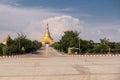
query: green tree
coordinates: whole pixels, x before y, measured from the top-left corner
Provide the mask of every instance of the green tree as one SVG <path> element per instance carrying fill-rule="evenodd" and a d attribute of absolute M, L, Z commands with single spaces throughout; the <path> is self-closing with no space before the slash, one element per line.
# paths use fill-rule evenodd
<path fill-rule="evenodd" d="M 79 36 L 78 38 L 79 34 L 77 31 L 68 31 L 64 32 L 64 35 L 63 35 L 61 40 L 60 41 L 62 47 L 61 47 L 64 52 L 67 52 L 68 48 L 71 47 L 79 47 Z"/>
<path fill-rule="evenodd" d="M 120 53 L 120 42 L 116 43 L 115 49 L 114 53 Z"/>
<path fill-rule="evenodd" d="M 42 43 L 35 40 L 33 41 L 32 41 L 34 49 L 34 50 L 38 49 L 42 47 Z"/>
<path fill-rule="evenodd" d="M 41 43 L 35 40 L 36 41 L 32 41 L 28 39 L 27 39 L 25 35 L 21 33 L 22 34 L 18 34 L 18 36 L 15 40 L 16 44 L 18 47 L 20 51 L 20 52 L 24 52 L 22 50 L 23 46 L 25 48 L 25 52 L 28 53 L 36 50 L 40 48 L 42 45 Z"/>
<path fill-rule="evenodd" d="M 80 49 L 82 54 L 87 53 L 93 53 L 94 42 L 91 40 L 89 41 L 80 39 Z"/>
<path fill-rule="evenodd" d="M 108 53 L 108 49 L 110 48 L 109 45 L 109 39 L 103 38 L 105 39 L 100 39 L 101 52 L 102 53 Z"/>
<path fill-rule="evenodd" d="M 8 46 L 6 45 L 2 47 L 3 53 L 3 55 L 7 55 L 8 53 Z"/>
<path fill-rule="evenodd" d="M 3 55 L 3 51 L 2 48 L 3 46 L 0 42 L 0 56 Z"/>
<path fill-rule="evenodd" d="M 13 40 L 11 39 L 7 41 L 7 45 L 1 46 L 3 45 L 0 45 L 0 49 L 2 49 L 1 53 L 3 53 L 5 55 L 9 55 L 22 54 L 23 52 L 28 53 L 36 50 L 40 48 L 42 45 L 41 43 L 35 40 L 36 41 L 32 41 L 29 39 L 27 39 L 25 35 L 21 33 L 22 34 L 18 34 L 18 37 Z M 24 47 L 24 52 L 23 50 Z"/>
<path fill-rule="evenodd" d="M 101 53 L 101 48 L 100 43 L 95 43 L 94 46 L 93 50 L 94 52 L 92 53 L 98 54 L 96 53 Z"/>
<path fill-rule="evenodd" d="M 51 46 L 55 48 L 53 49 L 61 50 L 60 42 L 57 42 L 51 45 Z"/>

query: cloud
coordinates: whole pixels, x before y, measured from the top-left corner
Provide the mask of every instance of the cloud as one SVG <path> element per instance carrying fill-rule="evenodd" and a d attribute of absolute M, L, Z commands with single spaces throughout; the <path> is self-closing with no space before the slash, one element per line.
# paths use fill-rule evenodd
<path fill-rule="evenodd" d="M 61 15 L 58 13 L 56 13 L 49 10 L 40 8 L 40 9 L 24 8 L 14 7 L 9 5 L 1 4 L 0 5 L 0 34 L 5 34 L 7 35 L 9 32 L 13 37 L 13 34 L 22 32 L 25 33 L 29 33 L 30 36 L 31 33 L 35 33 L 35 29 L 34 32 L 29 32 L 28 28 L 29 29 L 30 27 L 30 30 L 32 26 L 33 28 L 33 29 L 37 27 L 40 27 L 40 24 L 37 24 L 41 22 L 40 21 L 51 16 Z M 1 35 L 0 38 L 1 41 L 5 36 L 5 35 Z M 34 40 L 34 37 L 33 38 Z"/>
<path fill-rule="evenodd" d="M 56 39 L 58 39 L 62 36 L 65 31 L 69 30 L 78 31 L 78 32 L 83 29 L 83 25 L 82 27 L 80 20 L 71 16 L 66 15 L 62 16 L 57 16 L 46 19 L 42 21 L 41 22 L 40 24 L 44 27 L 48 22 L 50 29 L 52 35 L 58 38 Z"/>
<path fill-rule="evenodd" d="M 52 37 L 56 40 L 58 40 L 56 41 L 60 40 L 61 36 L 63 35 L 64 31 L 71 30 L 78 31 L 82 30 L 83 27 L 80 25 L 80 20 L 71 16 L 66 15 L 62 16 L 58 16 L 52 17 L 45 19 L 44 19 L 39 22 L 34 23 L 36 22 L 34 22 L 30 24 L 27 30 L 29 31 L 27 32 L 34 32 L 30 34 L 29 37 L 33 38 L 31 37 L 36 36 L 37 39 L 39 37 L 37 36 L 43 37 L 46 27 L 46 23 L 47 24 L 49 25 L 49 29 Z M 35 26 L 37 27 L 32 27 Z"/>
<path fill-rule="evenodd" d="M 90 24 L 88 21 L 84 21 L 75 17 L 59 11 L 57 13 L 57 10 L 46 8 L 29 8 L 12 6 L 7 4 L 4 4 L 0 3 L 0 41 L 2 41 L 9 33 L 13 39 L 14 38 L 18 35 L 16 34 L 22 32 L 29 38 L 33 40 L 39 40 L 43 37 L 47 22 L 49 25 L 49 27 L 51 35 L 55 40 L 59 40 L 63 34 L 64 31 L 69 30 L 77 30 L 78 32 L 82 32 L 80 35 L 81 38 L 89 40 L 93 40 L 97 42 L 99 42 L 99 39 L 104 37 L 108 38 L 112 41 L 120 41 L 120 36 L 119 38 L 120 30 L 120 22 L 118 21 L 106 23 L 96 23 L 91 21 Z M 12 0 L 8 0 L 10 1 Z M 88 16 L 89 18 L 89 15 Z"/>
<path fill-rule="evenodd" d="M 118 29 L 118 32 L 120 32 L 120 29 Z"/>
<path fill-rule="evenodd" d="M 120 24 L 120 22 L 118 21 L 114 21 L 116 22 L 106 23 L 98 23 L 100 24 L 96 23 L 88 23 L 90 24 L 86 23 L 82 26 L 84 26 L 84 30 L 83 28 L 81 36 L 83 39 L 92 40 L 96 41 L 94 42 L 99 42 L 99 39 L 105 38 L 105 37 L 109 39 L 111 40 L 109 41 L 115 41 L 119 42 L 120 40 L 119 34 L 120 34 L 119 30 Z"/>
<path fill-rule="evenodd" d="M 21 4 L 17 4 L 21 1 L 23 0 L 0 0 L 0 3 L 5 4 L 14 5 L 15 6 L 19 6 Z"/>
<path fill-rule="evenodd" d="M 15 34 L 22 32 L 28 36 L 28 38 L 30 38 L 34 40 L 40 40 L 40 37 L 41 39 L 43 35 L 46 27 L 45 27 L 47 23 L 49 24 L 51 33 L 54 38 L 56 39 L 60 38 L 60 36 L 64 31 L 69 30 L 73 30 L 71 29 L 78 30 L 82 28 L 82 26 L 80 24 L 80 20 L 71 16 L 65 15 L 63 17 L 63 13 L 59 13 L 53 11 L 55 10 L 46 9 L 42 8 L 24 8 L 12 6 L 4 4 L 0 4 L 0 34 L 3 34 L 0 36 L 0 40 L 2 40 L 7 36 L 5 35 L 10 34 L 13 38 L 17 36 Z"/>

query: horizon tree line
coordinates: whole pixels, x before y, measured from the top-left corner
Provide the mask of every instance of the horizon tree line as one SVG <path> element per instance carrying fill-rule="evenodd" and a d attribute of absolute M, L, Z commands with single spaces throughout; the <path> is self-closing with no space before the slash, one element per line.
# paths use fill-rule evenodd
<path fill-rule="evenodd" d="M 29 39 L 22 33 L 20 35 L 18 32 L 18 36 L 14 39 L 11 39 L 9 36 L 8 39 L 6 43 L 7 44 L 0 43 L 0 55 L 15 55 L 22 54 L 26 53 L 27 54 L 31 52 L 35 51 L 43 46 L 42 45 L 40 42 L 39 42 L 35 40 L 33 41 Z"/>
<path fill-rule="evenodd" d="M 60 40 L 61 41 L 59 41 L 52 45 L 52 47 L 53 47 L 58 50 L 63 52 L 68 53 L 68 48 L 72 49 L 71 50 L 71 53 L 74 54 L 77 52 L 77 54 L 109 54 L 107 53 L 115 54 L 119 54 L 120 52 L 120 42 L 110 42 L 109 39 L 106 38 L 100 39 L 100 41 L 101 42 L 97 43 L 92 40 L 85 40 L 79 37 L 79 35 L 80 33 L 76 31 L 71 31 L 73 30 L 69 31 L 70 30 L 66 31 L 65 30 L 64 34 Z"/>

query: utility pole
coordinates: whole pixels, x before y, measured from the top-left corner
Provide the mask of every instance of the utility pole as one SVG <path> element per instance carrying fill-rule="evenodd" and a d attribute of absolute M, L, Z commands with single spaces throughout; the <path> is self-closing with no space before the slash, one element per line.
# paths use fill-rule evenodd
<path fill-rule="evenodd" d="M 59 40 L 60 44 L 60 52 L 62 52 L 62 35 L 60 35 L 61 39 Z"/>
<path fill-rule="evenodd" d="M 20 38 L 19 40 L 19 50 L 20 48 Z"/>
<path fill-rule="evenodd" d="M 79 40 L 79 55 L 80 53 L 80 38 Z"/>
<path fill-rule="evenodd" d="M 79 55 L 81 51 L 80 50 L 80 37 L 79 40 Z M 80 31 L 79 34 L 81 33 Z"/>

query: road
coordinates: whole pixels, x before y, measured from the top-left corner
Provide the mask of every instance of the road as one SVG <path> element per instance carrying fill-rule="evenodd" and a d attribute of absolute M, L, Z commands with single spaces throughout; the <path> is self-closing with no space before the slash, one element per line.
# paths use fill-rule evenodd
<path fill-rule="evenodd" d="M 22 55 L 18 57 L 2 58 L 0 58 L 0 80 L 120 80 L 120 57 L 118 56 L 102 56 L 90 57 L 72 56 L 66 56 L 62 54 L 50 47 L 44 47 L 42 48 L 36 52 L 33 52 L 37 54 L 34 54 Z"/>

